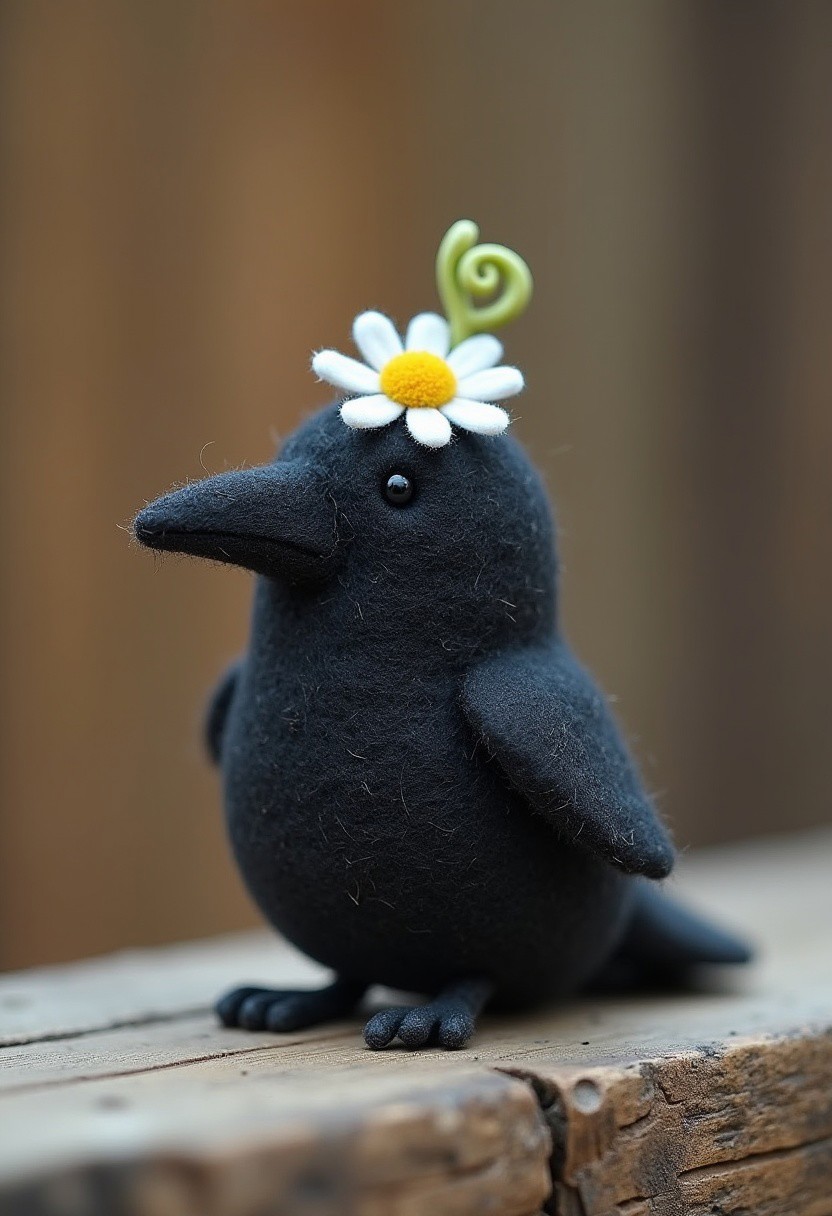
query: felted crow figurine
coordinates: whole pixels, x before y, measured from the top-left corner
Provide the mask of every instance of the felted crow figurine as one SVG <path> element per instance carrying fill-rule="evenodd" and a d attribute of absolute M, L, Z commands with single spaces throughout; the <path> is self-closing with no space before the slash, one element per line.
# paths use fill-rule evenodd
<path fill-rule="evenodd" d="M 335 980 L 319 992 L 240 987 L 218 1001 L 225 1025 L 288 1032 L 351 1012 L 374 982 L 431 996 L 428 1003 L 384 1009 L 367 1022 L 364 1039 L 374 1049 L 398 1039 L 407 1046 L 464 1046 L 485 1003 L 517 1008 L 566 994 L 625 968 L 634 980 L 681 975 L 694 964 L 744 962 L 746 946 L 675 905 L 652 883 L 672 869 L 673 847 L 645 792 L 603 698 L 558 631 L 554 528 L 544 488 L 522 447 L 502 432 L 509 418 L 495 403 L 523 386 L 516 369 L 496 367 L 502 349 L 496 339 L 480 332 L 457 344 L 441 316 L 415 317 L 403 345 L 388 319 L 371 312 L 358 318 L 353 332 L 366 364 L 326 351 L 315 357 L 314 368 L 353 396 L 308 418 L 267 466 L 226 472 L 174 491 L 144 509 L 135 521 L 135 537 L 150 548 L 246 567 L 257 575 L 250 646 L 214 694 L 206 722 L 209 751 L 222 771 L 230 842 L 248 888 L 266 918 L 301 950 L 334 970 Z"/>

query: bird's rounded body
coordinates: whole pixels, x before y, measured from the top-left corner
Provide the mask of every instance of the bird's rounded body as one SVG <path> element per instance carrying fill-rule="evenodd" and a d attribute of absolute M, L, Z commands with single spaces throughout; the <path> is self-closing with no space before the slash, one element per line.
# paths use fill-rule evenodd
<path fill-rule="evenodd" d="M 485 765 L 461 713 L 458 663 L 438 638 L 432 650 L 421 641 L 418 654 L 404 638 L 397 659 L 379 656 L 372 635 L 373 604 L 356 602 L 348 612 L 330 588 L 305 595 L 299 607 L 282 587 L 263 579 L 257 590 L 251 647 L 239 677 L 222 750 L 228 829 L 238 866 L 264 917 L 303 951 L 340 974 L 409 990 L 434 991 L 461 974 L 488 975 L 502 1003 L 522 1004 L 575 989 L 609 957 L 622 930 L 633 883 L 593 855 L 561 839 L 543 819 L 529 813 L 493 766 Z"/>
<path fill-rule="evenodd" d="M 218 1003 L 225 1024 L 288 1031 L 349 1011 L 370 983 L 436 995 L 426 1007 L 381 1011 L 364 1028 L 368 1045 L 383 1047 L 397 1035 L 411 1046 L 464 1044 L 485 1001 L 519 1007 L 578 989 L 613 961 L 636 964 L 649 977 L 705 959 L 735 961 L 746 956 L 743 946 L 667 906 L 645 880 L 668 874 L 674 853 L 601 694 L 561 637 L 557 620 L 557 564 L 551 513 L 543 485 L 519 443 L 474 434 L 435 450 L 416 446 L 401 425 L 350 431 L 332 407 L 309 418 L 270 465 L 225 473 L 166 495 L 138 516 L 136 534 L 148 546 L 240 565 L 258 575 L 250 641 L 245 656 L 220 685 L 209 712 L 207 740 L 222 773 L 229 836 L 243 879 L 265 917 L 296 946 L 337 973 L 333 985 L 313 995 L 241 987 Z"/>

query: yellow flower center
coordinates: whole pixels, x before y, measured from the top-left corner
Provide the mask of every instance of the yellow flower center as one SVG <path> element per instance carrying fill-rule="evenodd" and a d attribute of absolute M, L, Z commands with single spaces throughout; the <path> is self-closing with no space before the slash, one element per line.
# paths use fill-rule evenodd
<path fill-rule="evenodd" d="M 455 375 L 444 359 L 432 353 L 424 351 L 408 351 L 392 358 L 384 367 L 380 374 L 380 386 L 383 393 L 394 402 L 408 408 L 430 407 L 438 408 L 452 400 L 456 391 L 457 383 Z"/>

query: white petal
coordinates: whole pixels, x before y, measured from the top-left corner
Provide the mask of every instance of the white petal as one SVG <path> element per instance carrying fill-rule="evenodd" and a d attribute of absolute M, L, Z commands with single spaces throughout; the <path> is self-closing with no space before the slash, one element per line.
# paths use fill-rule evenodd
<path fill-rule="evenodd" d="M 378 373 L 365 365 L 334 350 L 323 350 L 315 354 L 312 361 L 313 370 L 319 378 L 336 387 L 350 392 L 365 393 L 378 393 L 380 385 Z"/>
<path fill-rule="evenodd" d="M 431 448 L 438 448 L 448 444 L 452 435 L 450 423 L 439 410 L 431 407 L 408 409 L 406 415 L 406 425 L 411 435 L 418 443 Z"/>
<path fill-rule="evenodd" d="M 376 311 L 369 311 L 361 314 L 355 319 L 353 326 L 353 339 L 363 357 L 372 368 L 379 370 L 391 359 L 403 351 L 402 342 L 392 322 L 384 315 Z"/>
<path fill-rule="evenodd" d="M 497 338 L 489 334 L 477 334 L 460 343 L 448 356 L 448 364 L 459 379 L 496 365 L 503 356 L 503 346 Z"/>
<path fill-rule="evenodd" d="M 487 402 L 503 400 L 520 392 L 524 386 L 523 375 L 517 368 L 503 366 L 484 370 L 458 380 L 457 395 L 464 398 Z"/>
<path fill-rule="evenodd" d="M 439 315 L 434 313 L 422 313 L 414 317 L 409 324 L 405 341 L 405 348 L 409 351 L 426 351 L 443 358 L 447 355 L 450 345 L 450 330 L 447 321 Z"/>
<path fill-rule="evenodd" d="M 352 429 L 372 429 L 387 425 L 401 415 L 404 408 L 383 395 L 382 394 L 357 398 L 344 402 L 340 410 L 341 419 Z"/>
<path fill-rule="evenodd" d="M 496 405 L 457 398 L 443 407 L 441 412 L 455 425 L 469 431 L 484 435 L 499 435 L 505 431 L 510 421 L 509 416 L 505 410 Z"/>

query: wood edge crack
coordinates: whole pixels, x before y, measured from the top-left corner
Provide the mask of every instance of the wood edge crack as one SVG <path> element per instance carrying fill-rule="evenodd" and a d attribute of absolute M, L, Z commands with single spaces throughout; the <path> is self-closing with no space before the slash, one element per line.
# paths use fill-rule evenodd
<path fill-rule="evenodd" d="M 787 1160 L 808 1149 L 829 1146 L 832 1150 L 832 1136 L 823 1136 L 815 1139 L 810 1139 L 797 1144 L 777 1149 L 772 1149 L 759 1152 L 749 1152 L 741 1157 L 717 1163 L 693 1167 L 680 1172 L 679 1179 L 697 1179 L 716 1178 L 743 1168 L 760 1164 Z"/>
<path fill-rule="evenodd" d="M 139 1016 L 128 1018 L 117 1018 L 92 1026 L 70 1027 L 55 1031 L 46 1031 L 29 1035 L 23 1033 L 3 1036 L 0 1040 L 0 1052 L 12 1048 L 79 1038 L 84 1038 L 117 1030 L 168 1024 L 211 1013 L 210 1006 L 200 1005 L 179 1009 L 168 1013 L 152 1012 Z"/>

